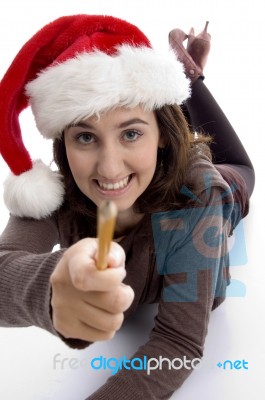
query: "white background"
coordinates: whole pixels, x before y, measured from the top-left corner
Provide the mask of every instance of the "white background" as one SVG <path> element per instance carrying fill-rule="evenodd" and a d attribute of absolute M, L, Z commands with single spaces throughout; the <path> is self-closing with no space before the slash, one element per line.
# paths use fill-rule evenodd
<path fill-rule="evenodd" d="M 265 346 L 264 312 L 265 296 L 264 286 L 265 280 L 263 253 L 264 245 L 264 149 L 265 145 L 264 118 L 264 64 L 265 33 L 262 0 L 191 0 L 187 1 L 171 0 L 134 0 L 77 0 L 51 1 L 9 0 L 0 2 L 0 78 L 20 48 L 39 28 L 59 16 L 79 13 L 98 14 L 107 14 L 126 19 L 139 27 L 149 38 L 155 47 L 167 46 L 167 35 L 170 30 L 178 26 L 187 32 L 193 25 L 197 33 L 202 30 L 206 20 L 210 20 L 209 30 L 212 36 L 212 49 L 205 72 L 206 84 L 222 107 L 247 149 L 256 169 L 256 187 L 251 202 L 250 214 L 244 221 L 244 228 L 248 259 L 247 264 L 232 268 L 233 277 L 244 282 L 247 290 L 245 297 L 231 297 L 212 314 L 205 349 L 204 365 L 199 371 L 195 371 L 182 387 L 172 398 L 182 400 L 202 399 L 206 400 L 263 399 L 263 386 Z M 130 356 L 140 343 L 144 342 L 152 324 L 155 307 L 147 306 L 138 312 L 134 320 L 122 329 L 111 342 L 97 344 L 83 351 L 70 350 L 58 339 L 48 333 L 35 328 L 0 328 L 0 399 L 11 400 L 19 398 L 23 400 L 82 400 L 104 382 L 110 373 L 106 371 L 94 371 L 90 368 L 54 368 L 53 359 L 57 352 L 60 358 L 68 357 L 89 360 L 102 354 L 106 357 Z M 30 111 L 25 111 L 20 117 L 24 141 L 32 156 L 50 162 L 50 143 L 42 140 L 34 125 Z M 0 233 L 4 228 L 9 215 L 2 201 L 2 183 L 9 170 L 1 158 L 0 163 Z M 249 370 L 223 370 L 216 367 L 217 363 L 227 359 L 248 361 Z"/>

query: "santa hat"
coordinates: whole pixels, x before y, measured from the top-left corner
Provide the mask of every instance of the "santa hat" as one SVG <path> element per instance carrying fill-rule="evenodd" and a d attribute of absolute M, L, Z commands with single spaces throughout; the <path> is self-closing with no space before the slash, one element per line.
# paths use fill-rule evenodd
<path fill-rule="evenodd" d="M 63 201 L 64 189 L 60 176 L 40 161 L 33 161 L 23 143 L 18 117 L 24 108 L 30 105 L 39 131 L 46 138 L 54 139 L 60 136 L 64 128 L 68 125 L 119 106 L 132 107 L 140 105 L 146 110 L 153 110 L 168 104 L 181 104 L 190 94 L 189 82 L 184 73 L 182 64 L 177 60 L 173 50 L 167 49 L 164 53 L 154 50 L 146 36 L 135 26 L 125 21 L 110 16 L 84 15 L 62 17 L 45 26 L 32 37 L 21 49 L 0 83 L 0 151 L 11 171 L 4 185 L 4 200 L 11 213 L 21 217 L 44 218 L 59 208 Z"/>

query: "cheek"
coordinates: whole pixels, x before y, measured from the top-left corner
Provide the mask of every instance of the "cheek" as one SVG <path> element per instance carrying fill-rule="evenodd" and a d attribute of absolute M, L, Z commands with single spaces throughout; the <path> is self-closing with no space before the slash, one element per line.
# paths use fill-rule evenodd
<path fill-rule="evenodd" d="M 71 150 L 67 150 L 69 151 L 66 151 L 67 156 L 70 169 L 75 179 L 80 178 L 89 172 L 89 162 L 88 157 L 85 157 L 84 155 Z"/>
<path fill-rule="evenodd" d="M 150 147 L 150 145 L 148 148 L 141 151 L 136 155 L 134 157 L 134 162 L 138 169 L 141 170 L 145 171 L 146 170 L 150 171 L 151 170 L 155 170 L 157 161 L 157 146 L 153 145 L 155 146 Z"/>

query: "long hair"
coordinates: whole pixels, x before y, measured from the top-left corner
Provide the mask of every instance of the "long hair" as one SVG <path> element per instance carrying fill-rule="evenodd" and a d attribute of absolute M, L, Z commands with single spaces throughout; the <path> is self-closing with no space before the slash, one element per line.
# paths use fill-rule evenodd
<path fill-rule="evenodd" d="M 143 213 L 152 213 L 162 211 L 168 211 L 183 206 L 187 200 L 181 193 L 180 189 L 184 185 L 191 151 L 195 144 L 200 143 L 206 143 L 211 140 L 206 136 L 197 136 L 189 129 L 189 125 L 180 107 L 176 105 L 169 106 L 167 105 L 155 111 L 155 114 L 160 133 L 164 139 L 165 145 L 164 149 L 158 149 L 156 169 L 152 180 L 147 188 L 136 201 L 134 206 L 136 212 Z M 63 209 L 69 216 L 76 219 L 87 217 L 96 219 L 96 205 L 80 191 L 75 182 L 70 169 L 67 158 L 63 135 L 60 139 L 56 139 L 53 144 L 54 160 L 58 167 L 59 171 L 63 176 L 65 188 L 65 198 Z"/>

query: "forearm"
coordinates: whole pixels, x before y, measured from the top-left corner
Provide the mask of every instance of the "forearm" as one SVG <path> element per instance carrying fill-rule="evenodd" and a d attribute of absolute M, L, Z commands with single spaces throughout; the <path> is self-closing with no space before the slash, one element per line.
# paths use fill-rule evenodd
<path fill-rule="evenodd" d="M 54 268 L 62 254 L 63 250 L 58 252 L 43 254 L 33 254 L 21 251 L 0 251 L 0 272 L 1 276 L 0 283 L 0 320 L 10 326 L 28 326 L 32 325 L 40 327 L 54 333 L 54 329 L 50 317 L 50 276 Z"/>
<path fill-rule="evenodd" d="M 33 325 L 44 329 L 55 335 L 59 336 L 68 346 L 75 348 L 85 348 L 89 343 L 81 340 L 72 338 L 66 339 L 59 334 L 54 328 L 51 304 L 51 288 L 50 277 L 65 249 L 53 252 L 54 246 L 60 242 L 56 220 L 52 217 L 45 220 L 38 221 L 11 217 L 0 239 L 0 326 L 19 327 Z"/>
<path fill-rule="evenodd" d="M 82 349 L 88 346 L 89 342 L 73 338 L 65 338 L 55 330 L 52 320 L 50 276 L 56 265 L 65 250 L 63 249 L 54 253 L 40 254 L 36 255 L 20 251 L 9 252 L 5 251 L 0 251 L 0 294 L 0 326 L 11 327 L 16 327 L 37 326 L 57 336 L 66 343 L 69 347 Z"/>

